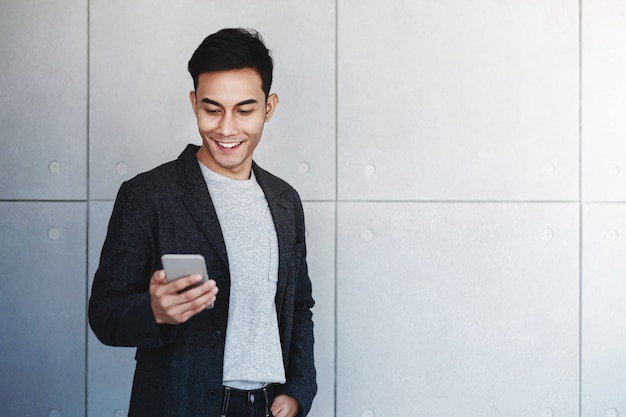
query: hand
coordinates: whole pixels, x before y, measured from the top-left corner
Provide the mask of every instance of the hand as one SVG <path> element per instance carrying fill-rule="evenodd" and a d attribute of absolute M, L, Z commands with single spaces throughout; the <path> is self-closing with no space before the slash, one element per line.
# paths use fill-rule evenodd
<path fill-rule="evenodd" d="M 167 282 L 164 270 L 157 270 L 152 276 L 150 282 L 149 290 L 151 302 L 151 306 L 155 319 L 158 324 L 179 324 L 185 322 L 195 315 L 212 305 L 215 301 L 218 289 L 214 280 L 209 280 L 201 285 L 183 292 L 181 291 L 197 283 L 202 280 L 202 275 L 192 275 L 178 279 L 170 283 Z"/>
<path fill-rule="evenodd" d="M 298 401 L 294 398 L 290 396 L 284 395 L 279 395 L 275 397 L 270 409 L 273 417 L 295 417 L 299 411 L 300 407 Z"/>

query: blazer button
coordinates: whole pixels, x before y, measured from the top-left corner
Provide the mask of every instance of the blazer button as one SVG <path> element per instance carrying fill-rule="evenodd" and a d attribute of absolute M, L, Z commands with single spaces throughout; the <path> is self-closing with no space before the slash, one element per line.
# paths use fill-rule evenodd
<path fill-rule="evenodd" d="M 214 339 L 218 339 L 221 338 L 222 334 L 223 333 L 219 330 L 215 330 L 212 332 L 212 336 Z"/>
<path fill-rule="evenodd" d="M 221 278 L 217 280 L 218 287 L 222 287 L 225 286 L 226 282 L 226 280 L 222 278 Z"/>
<path fill-rule="evenodd" d="M 210 399 L 214 399 L 218 398 L 218 391 L 214 390 L 210 390 L 208 394 Z"/>

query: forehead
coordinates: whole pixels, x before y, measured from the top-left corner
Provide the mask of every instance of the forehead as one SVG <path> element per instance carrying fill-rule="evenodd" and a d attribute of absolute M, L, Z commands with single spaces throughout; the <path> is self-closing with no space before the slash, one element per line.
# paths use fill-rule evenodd
<path fill-rule="evenodd" d="M 196 93 L 200 98 L 209 97 L 213 98 L 222 97 L 236 97 L 241 98 L 242 95 L 251 97 L 264 96 L 262 85 L 262 80 L 258 72 L 251 68 L 222 71 L 201 73 L 198 77 L 198 84 L 196 89 Z"/>

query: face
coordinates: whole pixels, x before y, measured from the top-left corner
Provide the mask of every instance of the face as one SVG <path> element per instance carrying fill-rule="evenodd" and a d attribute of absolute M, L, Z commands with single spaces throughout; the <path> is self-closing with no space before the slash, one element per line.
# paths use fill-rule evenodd
<path fill-rule="evenodd" d="M 190 100 L 197 119 L 198 128 L 202 139 L 202 145 L 196 156 L 200 162 L 215 172 L 228 177 L 241 180 L 249 179 L 251 170 L 253 153 L 261 138 L 265 122 L 270 120 L 278 103 L 278 97 L 272 93 L 266 100 L 260 75 L 251 68 L 205 73 L 200 74 L 196 91 L 190 93 Z"/>

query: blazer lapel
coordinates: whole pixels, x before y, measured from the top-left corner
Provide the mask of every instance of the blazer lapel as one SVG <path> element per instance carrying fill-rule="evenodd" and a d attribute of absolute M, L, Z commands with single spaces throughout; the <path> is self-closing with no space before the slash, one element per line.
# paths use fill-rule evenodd
<path fill-rule="evenodd" d="M 183 202 L 195 220 L 205 236 L 228 269 L 228 260 L 226 247 L 216 211 L 207 189 L 206 183 L 203 177 L 195 155 L 199 147 L 191 145 L 188 146 L 178 159 L 178 184 L 189 191 L 181 197 Z"/>
<path fill-rule="evenodd" d="M 276 297 L 277 306 L 281 306 L 284 292 L 287 281 L 296 240 L 294 209 L 291 201 L 284 198 L 278 193 L 277 187 L 272 185 L 272 179 L 265 171 L 261 169 L 254 162 L 253 167 L 258 182 L 263 190 L 270 209 L 278 239 L 279 255 L 278 283 Z"/>

